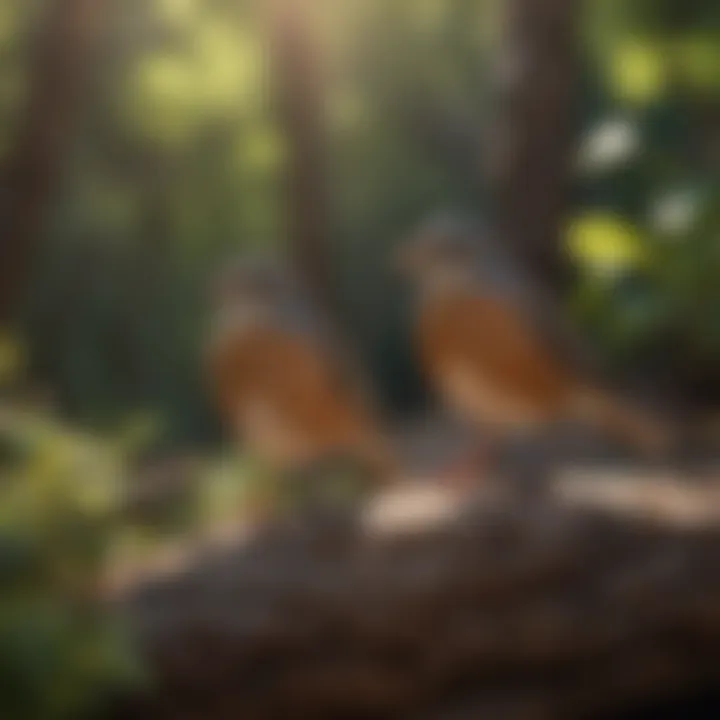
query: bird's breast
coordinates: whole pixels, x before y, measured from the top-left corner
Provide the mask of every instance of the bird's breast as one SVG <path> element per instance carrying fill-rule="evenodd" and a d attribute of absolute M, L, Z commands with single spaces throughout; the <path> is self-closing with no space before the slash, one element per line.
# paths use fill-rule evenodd
<path fill-rule="evenodd" d="M 243 440 L 264 458 L 271 458 L 280 465 L 292 464 L 306 461 L 311 454 L 307 428 L 299 427 L 294 421 L 293 415 L 277 405 L 270 396 L 244 397 L 237 406 L 236 425 Z"/>
<path fill-rule="evenodd" d="M 276 464 L 285 465 L 303 464 L 328 453 L 364 446 L 370 423 L 363 408 L 359 406 L 349 388 L 338 377 L 332 357 L 321 347 L 302 336 L 275 325 L 268 324 L 227 336 L 217 355 L 216 373 L 223 407 L 227 409 L 228 422 L 237 436 L 261 456 Z"/>

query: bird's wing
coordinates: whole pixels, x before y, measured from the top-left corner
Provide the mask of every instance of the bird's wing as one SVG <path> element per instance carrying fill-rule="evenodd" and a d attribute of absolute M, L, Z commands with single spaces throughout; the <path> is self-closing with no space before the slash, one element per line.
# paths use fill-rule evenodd
<path fill-rule="evenodd" d="M 508 260 L 493 258 L 492 262 L 485 263 L 479 270 L 479 283 L 484 293 L 492 296 L 509 307 L 531 327 L 547 349 L 562 362 L 571 367 L 588 379 L 596 377 L 599 372 L 596 357 L 577 327 L 573 325 L 565 309 L 518 264 Z"/>
<path fill-rule="evenodd" d="M 435 308 L 430 307 L 426 310 L 422 330 L 426 359 L 436 366 L 435 372 L 443 372 L 443 368 L 461 363 L 495 390 L 510 398 L 517 398 L 550 406 L 562 402 L 565 387 L 570 380 L 566 366 L 557 358 L 538 332 L 510 305 L 489 296 L 477 294 L 459 294 L 453 297 L 437 301 Z"/>

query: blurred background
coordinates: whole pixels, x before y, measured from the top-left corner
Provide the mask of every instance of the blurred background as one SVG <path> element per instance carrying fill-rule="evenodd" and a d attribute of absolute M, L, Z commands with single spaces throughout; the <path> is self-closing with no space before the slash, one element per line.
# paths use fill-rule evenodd
<path fill-rule="evenodd" d="M 208 498 L 187 497 L 172 507 L 171 526 L 226 505 L 235 490 L 217 421 L 208 405 L 201 369 L 209 277 L 233 254 L 257 247 L 292 255 L 333 311 L 346 320 L 391 413 L 410 417 L 425 401 L 408 342 L 406 302 L 386 268 L 393 246 L 422 216 L 443 207 L 496 216 L 514 249 L 564 305 L 609 373 L 643 385 L 698 411 L 711 412 L 720 398 L 720 4 L 710 0 L 136 0 L 0 0 L 0 587 L 0 716 L 11 718 L 71 717 L 110 678 L 134 672 L 119 633 L 77 611 L 79 603 L 116 547 L 143 547 L 162 524 L 156 507 L 133 509 L 132 523 L 116 512 L 123 482 L 143 486 L 204 472 Z"/>

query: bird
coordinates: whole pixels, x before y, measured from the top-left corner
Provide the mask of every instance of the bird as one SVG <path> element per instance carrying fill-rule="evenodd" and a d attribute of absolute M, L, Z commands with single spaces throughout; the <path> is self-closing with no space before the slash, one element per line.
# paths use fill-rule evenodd
<path fill-rule="evenodd" d="M 350 467 L 361 469 L 370 486 L 383 482 L 393 471 L 393 455 L 374 405 L 323 316 L 298 277 L 289 267 L 271 259 L 243 257 L 227 264 L 213 282 L 211 319 L 206 354 L 206 371 L 215 405 L 225 426 L 237 442 L 243 444 L 272 472 L 297 481 L 323 468 Z"/>
<path fill-rule="evenodd" d="M 476 446 L 472 458 L 457 471 L 480 475 L 495 463 L 500 447 L 510 447 L 515 439 L 533 438 L 562 422 L 581 422 L 652 457 L 663 452 L 669 441 L 667 429 L 659 421 L 609 392 L 597 380 L 587 353 L 571 330 L 560 321 L 561 315 L 489 229 L 456 214 L 445 213 L 423 221 L 397 249 L 394 258 L 396 269 L 407 278 L 416 292 L 414 329 L 421 365 L 428 380 L 451 412 L 473 427 L 483 430 L 488 440 Z"/>

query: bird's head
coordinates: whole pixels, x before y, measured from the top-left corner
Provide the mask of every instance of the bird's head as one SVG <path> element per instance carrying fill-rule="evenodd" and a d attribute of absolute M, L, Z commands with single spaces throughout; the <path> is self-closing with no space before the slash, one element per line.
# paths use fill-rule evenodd
<path fill-rule="evenodd" d="M 215 307 L 220 309 L 233 308 L 242 308 L 260 310 L 273 310 L 286 301 L 291 292 L 293 282 L 288 271 L 279 263 L 266 258 L 242 258 L 227 264 L 217 275 L 212 286 L 212 296 Z"/>
<path fill-rule="evenodd" d="M 459 281 L 472 275 L 481 260 L 482 248 L 485 241 L 483 233 L 469 223 L 460 218 L 452 216 L 440 216 L 420 224 L 400 246 L 394 258 L 397 271 L 414 283 L 424 284 L 438 280 Z"/>

